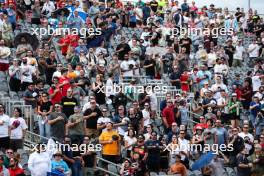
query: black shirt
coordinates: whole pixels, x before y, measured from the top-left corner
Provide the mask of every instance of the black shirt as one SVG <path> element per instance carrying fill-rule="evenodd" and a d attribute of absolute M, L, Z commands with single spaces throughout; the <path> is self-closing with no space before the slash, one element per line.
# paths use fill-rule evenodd
<path fill-rule="evenodd" d="M 126 43 L 122 44 L 122 43 L 118 45 L 116 49 L 117 50 L 121 49 L 122 48 L 124 49 L 118 53 L 118 59 L 120 60 L 124 60 L 124 56 L 126 53 L 127 55 L 130 50 L 131 50 L 129 45 Z"/>
<path fill-rule="evenodd" d="M 39 104 L 40 108 L 41 113 L 42 112 L 46 111 L 47 113 L 49 111 L 51 106 L 52 106 L 52 104 L 49 100 L 48 102 L 43 102 Z"/>
<path fill-rule="evenodd" d="M 102 113 L 98 107 L 97 107 L 93 110 L 90 108 L 89 108 L 86 110 L 85 111 L 83 115 L 86 116 L 87 116 L 93 113 L 94 112 L 98 113 L 97 114 L 96 116 L 91 117 L 86 120 L 86 128 L 93 129 L 97 129 L 97 122 L 98 118 L 102 116 Z"/>
<path fill-rule="evenodd" d="M 151 64 L 153 65 L 145 69 L 146 71 L 146 76 L 155 76 L 155 66 L 156 64 L 154 60 L 152 59 L 147 59 L 146 61 L 145 59 L 144 66 L 147 66 Z"/>
<path fill-rule="evenodd" d="M 224 48 L 225 49 L 225 53 L 229 56 L 229 59 L 231 59 L 232 60 L 233 59 L 233 55 L 235 50 L 235 47 L 231 45 L 231 46 L 226 46 Z M 230 51 L 230 50 L 232 50 Z M 231 51 L 233 51 L 231 52 Z"/>
<path fill-rule="evenodd" d="M 72 97 L 73 98 L 69 98 L 67 96 L 63 97 L 61 101 L 62 107 L 63 114 L 64 112 L 68 119 L 70 115 L 74 114 L 74 108 L 77 104 L 78 106 L 78 100 L 77 102 L 76 98 Z"/>

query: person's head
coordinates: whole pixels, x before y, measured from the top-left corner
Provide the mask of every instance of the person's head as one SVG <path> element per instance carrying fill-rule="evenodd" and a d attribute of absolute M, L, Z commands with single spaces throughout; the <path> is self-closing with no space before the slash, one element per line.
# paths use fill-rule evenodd
<path fill-rule="evenodd" d="M 125 106 L 122 105 L 118 106 L 118 114 L 124 114 L 124 107 Z"/>
<path fill-rule="evenodd" d="M 217 76 L 216 78 L 216 82 L 217 84 L 221 84 L 222 83 L 222 79 L 221 76 Z"/>
<path fill-rule="evenodd" d="M 55 76 L 54 78 L 53 76 L 53 82 L 55 85 L 59 83 L 59 78 Z"/>
<path fill-rule="evenodd" d="M 178 142 L 178 140 L 177 135 L 173 134 L 175 135 L 172 135 L 172 143 L 177 144 Z"/>
<path fill-rule="evenodd" d="M 83 140 L 83 144 L 89 144 L 90 140 L 89 136 L 84 136 Z"/>
<path fill-rule="evenodd" d="M 108 122 L 106 125 L 106 129 L 109 131 L 111 131 L 113 128 L 113 123 L 112 122 Z"/>
<path fill-rule="evenodd" d="M 108 112 L 107 108 L 102 108 L 102 113 L 103 117 L 107 117 L 108 116 Z"/>
<path fill-rule="evenodd" d="M 216 123 L 216 127 L 221 127 L 221 120 L 217 119 L 215 125 Z"/>
<path fill-rule="evenodd" d="M 73 93 L 73 91 L 70 87 L 67 91 L 67 97 L 72 97 Z"/>
<path fill-rule="evenodd" d="M 171 95 L 172 94 L 168 93 L 166 95 L 166 100 L 170 100 L 171 99 Z"/>
<path fill-rule="evenodd" d="M 243 127 L 243 131 L 244 133 L 248 133 L 249 129 L 249 125 L 248 124 L 244 124 Z"/>
<path fill-rule="evenodd" d="M 212 119 L 208 119 L 207 118 L 206 123 L 208 126 L 208 127 L 212 127 L 213 125 L 213 120 Z"/>
<path fill-rule="evenodd" d="M 128 136 L 133 137 L 135 137 L 136 133 L 135 133 L 134 129 L 129 129 L 128 132 Z"/>
<path fill-rule="evenodd" d="M 153 140 L 157 140 L 157 134 L 154 130 L 151 134 L 151 139 Z"/>
<path fill-rule="evenodd" d="M 9 166 L 10 168 L 14 168 L 18 167 L 18 160 L 14 157 L 13 157 L 9 159 Z"/>
<path fill-rule="evenodd" d="M 171 99 L 167 100 L 167 103 L 166 103 L 168 107 L 172 107 L 173 105 L 173 103 Z"/>
<path fill-rule="evenodd" d="M 145 138 L 144 135 L 140 134 L 140 136 L 139 134 L 137 138 L 138 140 L 137 139 L 138 143 L 144 143 Z"/>
<path fill-rule="evenodd" d="M 254 102 L 258 103 L 259 101 L 259 97 L 258 96 L 254 96 L 253 99 Z"/>
<path fill-rule="evenodd" d="M 63 157 L 62 152 L 61 151 L 57 151 L 53 156 L 54 156 L 54 160 L 57 161 L 61 161 Z"/>
<path fill-rule="evenodd" d="M 34 84 L 32 83 L 31 82 L 28 86 L 28 90 L 33 91 L 34 89 Z"/>
<path fill-rule="evenodd" d="M 129 115 L 130 117 L 134 117 L 136 114 L 135 115 L 135 110 L 132 106 L 130 109 L 129 107 Z"/>
<path fill-rule="evenodd" d="M 91 108 L 94 109 L 96 108 L 96 103 L 95 99 L 91 99 L 90 102 Z"/>
<path fill-rule="evenodd" d="M 235 135 L 239 135 L 237 134 L 239 133 L 238 128 L 234 128 L 232 129 L 232 133 L 235 137 Z"/>
<path fill-rule="evenodd" d="M 101 76 L 102 75 L 98 74 L 96 76 L 96 82 L 101 82 Z"/>
<path fill-rule="evenodd" d="M 175 132 L 177 131 L 177 124 L 178 123 L 174 122 L 172 124 L 172 131 Z"/>
<path fill-rule="evenodd" d="M 150 107 L 149 103 L 145 103 L 144 105 L 144 109 L 149 110 L 150 108 Z"/>
<path fill-rule="evenodd" d="M 131 163 L 130 158 L 129 160 L 128 158 L 124 160 L 124 166 L 125 168 L 129 168 L 131 165 Z"/>
<path fill-rule="evenodd" d="M 201 126 L 198 126 L 196 129 L 195 133 L 198 135 L 202 135 L 203 129 Z"/>
<path fill-rule="evenodd" d="M 179 136 L 181 139 L 185 138 L 185 130 L 180 130 L 179 135 Z"/>
<path fill-rule="evenodd" d="M 64 143 L 67 144 L 71 144 L 71 138 L 69 136 L 65 136 L 64 139 Z"/>
<path fill-rule="evenodd" d="M 61 112 L 61 104 L 57 103 L 56 102 L 54 106 L 55 112 Z"/>
<path fill-rule="evenodd" d="M 129 55 L 127 54 L 125 54 L 124 57 L 125 60 L 129 60 Z"/>
<path fill-rule="evenodd" d="M 15 117 L 22 117 L 22 110 L 20 108 L 16 107 L 15 107 L 13 111 Z"/>
<path fill-rule="evenodd" d="M 204 116 L 200 116 L 199 121 L 200 119 L 200 123 L 205 123 L 206 121 L 205 122 L 205 117 Z"/>
<path fill-rule="evenodd" d="M 3 104 L 1 102 L 0 105 L 0 113 L 1 115 L 5 113 L 5 108 Z"/>
<path fill-rule="evenodd" d="M 74 109 L 74 113 L 78 114 L 79 113 L 81 112 L 81 108 L 79 106 L 75 106 Z"/>
<path fill-rule="evenodd" d="M 14 157 L 14 153 L 13 149 L 9 149 L 11 148 L 7 149 L 5 153 L 6 153 L 7 158 L 9 158 L 9 159 L 13 157 Z"/>
<path fill-rule="evenodd" d="M 41 97 L 43 102 L 47 102 L 48 100 L 48 94 L 45 92 L 41 94 Z"/>
<path fill-rule="evenodd" d="M 25 65 L 27 65 L 27 58 L 25 57 L 22 58 L 22 63 Z"/>

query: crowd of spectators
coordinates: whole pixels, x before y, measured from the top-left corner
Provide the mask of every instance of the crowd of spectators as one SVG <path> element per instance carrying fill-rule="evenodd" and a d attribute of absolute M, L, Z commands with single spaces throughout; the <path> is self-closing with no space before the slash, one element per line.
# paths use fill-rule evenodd
<path fill-rule="evenodd" d="M 89 176 L 100 174 L 110 175 L 110 162 L 119 164 L 116 175 L 127 176 L 138 176 L 175 174 L 183 176 L 192 175 L 218 176 L 223 175 L 236 176 L 264 176 L 264 25 L 263 18 L 256 10 L 239 8 L 234 11 L 211 4 L 203 7 L 196 5 L 195 1 L 185 0 L 181 2 L 174 0 L 129 1 L 111 0 L 87 1 L 65 0 L 56 1 L 50 0 L 15 0 L 0 3 L 0 65 L 1 75 L 6 75 L 8 80 L 8 89 L 24 101 L 26 105 L 30 105 L 33 113 L 29 122 L 25 117 L 23 107 L 16 107 L 7 115 L 4 104 L 0 104 L 0 148 L 3 152 L 0 158 L 0 176 L 20 176 L 29 174 L 33 176 L 56 175 Z M 37 133 L 42 137 L 31 151 L 26 165 L 22 165 L 20 153 L 24 146 L 27 130 Z M 58 143 L 70 146 L 89 146 L 85 151 L 59 148 L 48 150 L 43 144 L 49 145 Z M 201 148 L 189 149 L 191 145 L 201 146 Z M 161 86 L 166 92 L 155 91 Z"/>

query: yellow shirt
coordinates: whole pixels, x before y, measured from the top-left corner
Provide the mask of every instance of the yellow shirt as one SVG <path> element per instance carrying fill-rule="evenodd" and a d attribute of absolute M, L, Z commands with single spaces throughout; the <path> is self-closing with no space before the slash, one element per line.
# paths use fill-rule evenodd
<path fill-rule="evenodd" d="M 119 138 L 119 140 L 114 142 L 110 144 L 105 144 L 103 145 L 103 149 L 102 154 L 105 155 L 119 155 L 119 143 L 120 137 L 118 133 L 116 131 L 112 130 L 113 131 L 103 131 L 100 136 L 99 139 L 99 141 L 107 141 L 112 140 L 112 136 L 115 135 L 117 135 Z"/>

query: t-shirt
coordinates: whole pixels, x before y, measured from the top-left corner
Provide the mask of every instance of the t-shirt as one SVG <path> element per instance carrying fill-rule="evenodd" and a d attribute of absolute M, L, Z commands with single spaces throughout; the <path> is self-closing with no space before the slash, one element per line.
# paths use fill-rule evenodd
<path fill-rule="evenodd" d="M 8 115 L 4 114 L 2 115 L 0 115 L 0 121 L 3 121 L 3 125 L 0 125 L 0 138 L 6 137 L 10 136 L 8 134 L 8 130 L 10 122 L 10 117 Z"/>
<path fill-rule="evenodd" d="M 85 109 L 84 116 L 87 116 L 93 113 L 94 112 L 98 113 L 97 114 L 96 116 L 91 117 L 88 119 L 86 119 L 86 128 L 93 129 L 97 129 L 97 122 L 98 118 L 102 116 L 102 113 L 99 108 L 95 108 L 93 111 L 91 108 L 88 108 L 86 111 Z"/>
<path fill-rule="evenodd" d="M 47 113 L 49 111 L 51 106 L 52 106 L 52 104 L 49 100 L 48 102 L 43 102 L 39 105 L 40 107 L 40 111 L 42 112 L 46 111 Z"/>
<path fill-rule="evenodd" d="M 116 131 L 112 130 L 113 131 L 106 131 L 102 132 L 100 136 L 99 135 L 99 140 L 102 141 L 107 141 L 112 140 L 113 135 L 119 136 L 118 137 L 119 139 L 116 141 L 114 141 L 110 144 L 104 144 L 103 147 L 102 154 L 105 155 L 119 155 L 119 144 L 120 137 Z"/>
<path fill-rule="evenodd" d="M 259 53 L 259 46 L 256 44 L 250 44 L 248 48 L 249 51 L 252 51 L 250 52 L 249 53 L 249 57 L 258 57 Z"/>
<path fill-rule="evenodd" d="M 20 117 L 16 118 L 10 118 L 10 121 L 9 125 L 11 126 L 15 126 L 15 124 L 18 124 L 18 126 L 14 129 L 11 130 L 10 139 L 22 139 L 23 135 L 23 130 L 26 130 L 28 128 L 26 123 L 24 119 Z"/>
<path fill-rule="evenodd" d="M 156 12 L 158 8 L 158 2 L 154 1 L 152 1 L 150 2 L 151 10 L 154 12 Z"/>
<path fill-rule="evenodd" d="M 259 87 L 261 86 L 261 80 L 259 76 L 253 76 L 252 79 L 252 85 L 254 93 L 255 91 L 259 91 Z"/>
<path fill-rule="evenodd" d="M 82 121 L 75 125 L 70 128 L 69 129 L 69 135 L 83 135 L 84 133 L 83 117 L 81 114 L 74 114 L 69 117 L 69 121 L 72 123 L 76 122 L 78 120 L 82 120 Z"/>
<path fill-rule="evenodd" d="M 51 101 L 54 105 L 56 103 L 60 103 L 62 98 L 62 93 L 63 92 L 59 91 L 54 95 L 55 96 L 51 98 Z M 54 93 L 55 89 L 54 89 L 51 87 L 48 92 L 49 94 L 50 95 Z"/>
<path fill-rule="evenodd" d="M 63 120 L 58 121 L 51 125 L 50 126 L 50 133 L 51 137 L 54 137 L 58 139 L 58 140 L 62 140 L 64 138 L 65 134 L 65 125 L 67 122 L 67 118 L 65 114 L 63 113 L 52 112 L 49 116 L 48 119 L 51 120 L 55 119 L 59 116 L 61 116 L 65 119 Z"/>
<path fill-rule="evenodd" d="M 63 97 L 61 101 L 62 107 L 62 112 L 65 113 L 66 116 L 69 117 L 70 117 L 70 115 L 74 114 L 74 108 L 77 104 L 78 106 L 78 104 L 77 100 L 73 97 L 71 98 L 67 97 Z"/>
<path fill-rule="evenodd" d="M 151 64 L 153 65 L 145 69 L 146 71 L 146 75 L 149 76 L 155 76 L 155 65 L 156 65 L 155 61 L 151 59 L 147 59 L 146 61 L 145 59 L 144 66 L 147 66 Z"/>

